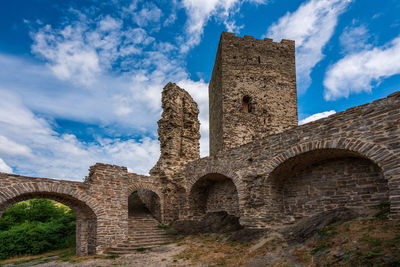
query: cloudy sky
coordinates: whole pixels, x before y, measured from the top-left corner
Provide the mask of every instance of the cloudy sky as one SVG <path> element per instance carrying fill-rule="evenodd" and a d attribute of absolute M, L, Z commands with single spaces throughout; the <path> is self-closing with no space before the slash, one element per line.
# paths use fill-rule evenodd
<path fill-rule="evenodd" d="M 201 155 L 208 155 L 208 86 L 221 31 L 235 32 L 238 36 L 251 35 L 257 38 L 269 37 L 279 42 L 282 38 L 295 40 L 299 115 L 300 124 L 387 96 L 400 88 L 400 2 L 396 0 L 375 1 L 369 0 L 176 0 L 141 1 L 137 0 L 14 0 L 0 2 L 0 171 L 33 176 L 80 180 L 86 175 L 88 167 L 98 162 L 127 166 L 130 171 L 146 174 L 158 159 L 157 122 L 161 114 L 160 100 L 162 87 L 170 80 L 189 91 L 199 105 L 201 126 Z"/>

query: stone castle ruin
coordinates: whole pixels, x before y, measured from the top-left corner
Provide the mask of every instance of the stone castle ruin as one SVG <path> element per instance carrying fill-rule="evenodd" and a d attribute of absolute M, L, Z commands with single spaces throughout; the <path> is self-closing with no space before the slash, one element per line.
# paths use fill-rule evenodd
<path fill-rule="evenodd" d="M 241 38 L 231 33 L 222 33 L 209 87 L 210 141 L 210 157 L 199 158 L 199 125 L 197 104 L 185 90 L 172 83 L 165 85 L 162 94 L 162 118 L 158 121 L 161 152 L 159 160 L 148 176 L 129 173 L 125 167 L 97 163 L 91 167 L 87 179 L 83 182 L 36 178 L 0 173 L 0 215 L 14 203 L 31 198 L 48 198 L 68 205 L 77 215 L 76 247 L 77 255 L 96 254 L 131 250 L 136 247 L 152 246 L 169 240 L 156 226 L 160 222 L 167 224 L 181 221 L 197 223 L 209 213 L 223 211 L 238 218 L 242 226 L 250 228 L 267 228 L 273 226 L 292 224 L 303 218 L 328 210 L 345 207 L 367 214 L 373 214 L 381 202 L 390 202 L 390 219 L 400 219 L 400 91 L 363 106 L 358 106 L 317 121 L 298 126 L 295 63 L 295 46 L 293 41 L 283 40 L 278 43 L 270 39 L 258 40 L 248 36 Z"/>

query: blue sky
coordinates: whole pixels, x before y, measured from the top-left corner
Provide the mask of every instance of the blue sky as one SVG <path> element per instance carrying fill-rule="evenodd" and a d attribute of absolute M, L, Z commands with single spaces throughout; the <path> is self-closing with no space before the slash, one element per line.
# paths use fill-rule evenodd
<path fill-rule="evenodd" d="M 396 0 L 375 1 L 369 0 L 310 0 L 306 1 L 248 0 L 160 0 L 156 1 L 122 0 L 97 1 L 91 0 L 15 0 L 0 2 L 0 171 L 33 176 L 80 180 L 85 176 L 90 165 L 101 162 L 126 166 L 133 172 L 146 174 L 158 159 L 157 122 L 161 114 L 161 90 L 167 82 L 172 81 L 189 91 L 199 105 L 201 126 L 201 155 L 208 156 L 208 85 L 221 31 L 235 32 L 238 36 L 249 35 L 259 38 L 269 37 L 279 42 L 282 38 L 295 40 L 299 119 L 303 123 L 381 98 L 400 89 L 400 2 Z"/>

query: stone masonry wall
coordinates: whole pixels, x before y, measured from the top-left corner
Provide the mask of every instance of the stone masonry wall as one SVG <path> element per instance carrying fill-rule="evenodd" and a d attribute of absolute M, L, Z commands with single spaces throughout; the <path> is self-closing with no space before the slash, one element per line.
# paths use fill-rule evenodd
<path fill-rule="evenodd" d="M 0 173 L 0 216 L 9 207 L 15 203 L 32 198 L 46 198 L 54 200 L 69 206 L 75 213 L 77 217 L 76 242 L 76 251 L 78 255 L 97 254 L 101 254 L 108 248 L 128 238 L 128 196 L 134 191 L 142 189 L 150 189 L 158 192 L 160 187 L 159 184 L 149 177 L 142 176 L 134 174 L 128 174 L 126 167 L 123 167 L 98 163 L 90 168 L 89 175 L 84 182 L 77 182 L 58 180 L 43 178 L 35 178 L 10 174 Z"/>
<path fill-rule="evenodd" d="M 283 223 L 276 219 L 275 215 L 279 210 L 273 200 L 275 192 L 269 184 L 276 169 L 283 165 L 283 172 L 289 172 L 294 165 L 285 163 L 293 161 L 297 165 L 305 167 L 311 165 L 306 161 L 296 160 L 309 152 L 316 153 L 318 159 L 331 161 L 347 157 L 362 159 L 367 159 L 380 169 L 382 176 L 387 183 L 389 200 L 391 204 L 391 218 L 400 220 L 400 91 L 385 98 L 335 114 L 326 118 L 290 129 L 278 134 L 269 136 L 219 154 L 188 163 L 185 167 L 184 173 L 188 195 L 194 189 L 196 182 L 206 175 L 213 173 L 218 173 L 231 179 L 237 190 L 242 224 L 251 227 L 266 227 L 274 222 Z M 359 178 L 366 181 L 366 190 L 370 190 L 371 198 L 376 196 L 376 203 L 386 198 L 380 194 L 382 189 L 382 179 L 377 176 L 373 167 L 370 178 Z M 338 180 L 348 179 L 348 192 L 362 188 L 351 189 L 358 171 L 357 166 L 350 177 L 345 171 L 345 176 L 340 178 L 340 168 L 337 175 L 333 169 L 331 175 L 336 176 Z M 315 169 L 308 177 L 310 183 L 321 179 L 322 172 Z M 304 187 L 297 190 L 293 190 L 294 194 L 304 194 Z M 361 205 L 364 207 L 369 206 L 368 200 Z M 339 200 L 332 197 L 332 203 Z M 344 166 L 337 165 L 343 170 Z"/>
<path fill-rule="evenodd" d="M 216 182 L 211 186 L 209 187 L 206 206 L 206 212 L 210 212 L 225 211 L 229 214 L 239 217 L 240 216 L 237 191 L 234 185 L 230 179 L 225 180 Z"/>
<path fill-rule="evenodd" d="M 188 197 L 189 210 L 188 215 L 185 219 L 189 219 L 200 220 L 205 214 L 210 212 L 225 211 L 232 215 L 239 216 L 239 207 L 237 189 L 230 179 L 222 175 L 211 173 L 199 179 L 193 187 Z"/>
<path fill-rule="evenodd" d="M 162 106 L 163 110 L 162 117 L 158 122 L 158 130 L 161 154 L 157 163 L 150 172 L 154 176 L 166 177 L 162 176 L 169 172 L 173 173 L 176 168 L 189 161 L 195 160 L 199 158 L 199 140 L 200 136 L 199 132 L 200 124 L 198 120 L 198 115 L 199 111 L 196 103 L 188 93 L 173 83 L 168 83 L 164 88 L 162 94 Z"/>
<path fill-rule="evenodd" d="M 295 46 L 293 41 L 283 40 L 279 43 L 272 42 L 272 39 L 257 40 L 249 36 L 243 38 L 237 37 L 231 33 L 222 33 L 209 88 L 210 104 L 210 154 L 213 155 L 218 152 L 245 144 L 272 134 L 281 132 L 287 129 L 297 126 L 297 105 L 295 59 Z"/>
<path fill-rule="evenodd" d="M 341 158 L 326 160 L 308 165 L 305 163 L 302 168 L 286 176 L 272 177 L 271 181 L 274 185 L 274 189 L 277 196 L 275 200 L 283 220 L 288 222 L 297 220 L 309 215 L 341 207 L 355 208 L 360 212 L 371 215 L 375 214 L 378 210 L 379 204 L 388 201 L 388 192 L 387 181 L 385 180 L 379 167 L 369 160 L 362 158 L 347 157 Z"/>

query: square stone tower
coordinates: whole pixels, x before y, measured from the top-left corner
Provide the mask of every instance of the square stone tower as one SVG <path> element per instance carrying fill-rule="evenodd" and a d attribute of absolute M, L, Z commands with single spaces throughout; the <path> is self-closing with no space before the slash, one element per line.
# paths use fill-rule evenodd
<path fill-rule="evenodd" d="M 259 40 L 249 36 L 237 37 L 232 33 L 223 32 L 221 36 L 209 88 L 210 143 L 210 155 L 251 142 L 251 141 L 295 127 L 298 123 L 295 60 L 295 42 L 290 40 L 283 40 L 279 43 L 274 42 L 270 39 Z"/>

